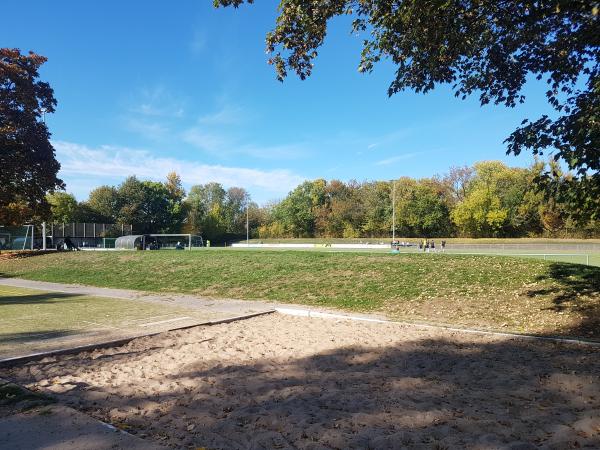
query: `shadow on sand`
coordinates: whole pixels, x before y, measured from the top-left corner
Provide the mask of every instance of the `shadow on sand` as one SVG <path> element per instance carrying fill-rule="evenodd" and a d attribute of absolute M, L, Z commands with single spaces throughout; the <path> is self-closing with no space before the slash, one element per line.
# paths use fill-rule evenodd
<path fill-rule="evenodd" d="M 50 374 L 63 392 L 60 398 L 100 418 L 128 426 L 128 432 L 141 433 L 176 448 L 281 449 L 302 448 L 421 449 L 486 448 L 527 449 L 599 448 L 600 444 L 600 361 L 598 348 L 512 340 L 490 340 L 463 336 L 458 338 L 406 340 L 402 345 L 372 348 L 360 346 L 345 347 L 303 358 L 267 358 L 241 363 L 238 359 L 217 361 L 198 354 L 197 362 L 185 365 L 177 362 L 178 343 L 159 351 L 148 342 L 148 350 L 133 353 L 122 362 L 123 346 L 113 360 L 109 355 L 101 360 L 84 353 L 70 359 L 32 365 L 31 369 L 41 379 Z M 16 369 L 6 373 L 19 382 L 31 381 L 30 368 Z M 168 352 L 173 362 L 163 367 Z"/>

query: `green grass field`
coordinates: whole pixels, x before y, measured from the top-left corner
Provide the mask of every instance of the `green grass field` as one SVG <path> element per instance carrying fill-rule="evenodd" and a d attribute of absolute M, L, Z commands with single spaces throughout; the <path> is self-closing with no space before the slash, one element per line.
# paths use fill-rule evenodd
<path fill-rule="evenodd" d="M 19 355 L 52 349 L 87 344 L 92 342 L 119 338 L 132 334 L 139 334 L 155 331 L 156 326 L 147 326 L 148 323 L 158 323 L 176 318 L 186 317 L 195 322 L 210 320 L 213 316 L 199 311 L 142 301 L 82 295 L 0 286 L 0 358 Z M 176 323 L 189 324 L 189 321 Z"/>
<path fill-rule="evenodd" d="M 595 266 L 600 267 L 600 252 L 577 252 L 572 250 L 540 249 L 522 249 L 502 248 L 502 246 L 494 245 L 493 248 L 476 249 L 470 248 L 462 248 L 450 247 L 445 250 L 444 254 L 467 255 L 508 256 L 542 260 Z M 322 252 L 339 253 L 344 252 L 370 254 L 376 253 L 385 254 L 390 253 L 390 248 L 380 249 L 348 249 L 328 247 L 316 247 L 314 248 L 296 248 L 292 251 L 301 252 Z M 407 253 L 422 254 L 424 250 L 421 250 L 416 247 L 407 247 L 401 249 L 401 253 Z M 255 247 L 251 251 L 290 251 L 290 248 L 261 248 Z M 234 247 L 229 250 L 247 250 L 243 247 Z M 208 249 L 211 251 L 216 250 L 221 252 L 222 248 L 213 248 Z M 441 253 L 438 246 L 436 253 Z"/>
<path fill-rule="evenodd" d="M 398 319 L 541 334 L 572 335 L 600 338 L 600 268 L 596 267 L 521 258 L 430 254 L 332 253 L 318 252 L 226 250 L 186 252 L 169 251 L 153 252 L 85 252 L 49 254 L 32 257 L 0 259 L 0 276 L 17 277 L 46 281 L 72 283 L 160 292 L 177 292 L 216 297 L 269 300 L 366 312 L 377 312 Z"/>

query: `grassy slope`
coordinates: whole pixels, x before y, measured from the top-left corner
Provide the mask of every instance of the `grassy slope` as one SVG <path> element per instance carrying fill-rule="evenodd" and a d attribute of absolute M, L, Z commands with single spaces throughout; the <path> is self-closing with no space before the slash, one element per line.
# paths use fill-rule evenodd
<path fill-rule="evenodd" d="M 384 313 L 393 318 L 547 334 L 582 335 L 588 337 L 600 337 L 600 268 L 504 257 L 409 254 L 404 255 L 278 251 L 240 251 L 223 250 L 206 252 L 89 252 L 50 254 L 33 257 L 0 260 L 0 275 L 11 276 L 40 280 L 165 292 L 184 292 L 211 296 L 270 300 Z"/>

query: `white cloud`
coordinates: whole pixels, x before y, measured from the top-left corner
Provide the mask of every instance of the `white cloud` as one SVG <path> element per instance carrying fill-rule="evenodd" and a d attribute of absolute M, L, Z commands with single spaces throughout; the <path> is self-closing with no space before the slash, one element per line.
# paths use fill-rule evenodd
<path fill-rule="evenodd" d="M 192 127 L 183 132 L 181 136 L 183 141 L 199 149 L 213 153 L 221 153 L 224 147 L 228 147 L 232 145 L 232 140 L 223 135 L 215 133 L 210 133 L 205 131 L 199 127 Z"/>
<path fill-rule="evenodd" d="M 198 126 L 187 129 L 182 133 L 181 138 L 183 141 L 199 149 L 221 157 L 227 157 L 243 155 L 259 159 L 296 159 L 309 155 L 310 151 L 305 145 L 301 144 L 262 145 L 252 144 L 243 144 L 229 133 L 223 132 L 210 132 L 204 131 L 204 127 Z"/>
<path fill-rule="evenodd" d="M 243 109 L 238 106 L 226 104 L 217 111 L 213 113 L 203 115 L 198 119 L 198 123 L 205 125 L 228 125 L 237 124 L 243 121 L 245 117 Z"/>
<path fill-rule="evenodd" d="M 374 165 L 379 165 L 377 166 L 385 165 L 389 165 L 405 160 L 411 159 L 418 156 L 426 152 L 414 152 L 412 153 L 407 153 L 388 158 L 386 159 L 380 160 L 374 163 Z"/>
<path fill-rule="evenodd" d="M 97 148 L 91 148 L 84 145 L 62 141 L 53 141 L 61 167 L 60 175 L 66 178 L 71 177 L 80 181 L 83 176 L 89 180 L 89 190 L 102 184 L 134 175 L 140 178 L 162 181 L 170 171 L 176 171 L 187 185 L 211 182 L 218 182 L 227 187 L 232 186 L 244 187 L 251 192 L 256 189 L 272 197 L 283 196 L 306 178 L 285 169 L 263 170 L 258 169 L 205 164 L 203 163 L 155 156 L 147 151 L 104 145 Z"/>
<path fill-rule="evenodd" d="M 202 53 L 205 48 L 206 48 L 207 42 L 206 34 L 202 31 L 196 30 L 190 43 L 190 50 L 193 54 L 197 54 Z"/>
<path fill-rule="evenodd" d="M 145 116 L 179 118 L 183 117 L 184 114 L 183 101 L 179 99 L 168 89 L 161 85 L 157 85 L 150 88 L 141 88 L 135 95 L 134 106 L 130 107 L 131 112 Z"/>
<path fill-rule="evenodd" d="M 166 124 L 154 121 L 129 117 L 124 119 L 123 124 L 128 130 L 134 132 L 152 140 L 160 140 L 167 136 L 170 130 Z"/>
<path fill-rule="evenodd" d="M 415 130 L 414 128 L 403 128 L 391 132 L 380 135 L 376 137 L 370 137 L 367 146 L 367 150 L 372 150 L 379 147 L 388 147 L 397 143 L 414 134 Z"/>

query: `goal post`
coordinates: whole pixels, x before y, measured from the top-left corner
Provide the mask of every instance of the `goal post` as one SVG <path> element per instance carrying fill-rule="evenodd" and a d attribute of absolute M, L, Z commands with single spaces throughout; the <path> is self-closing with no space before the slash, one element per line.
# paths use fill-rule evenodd
<path fill-rule="evenodd" d="M 147 235 L 150 239 L 146 240 L 150 240 L 154 239 L 157 245 L 158 249 L 179 249 L 182 247 L 188 250 L 192 250 L 194 248 L 199 248 L 203 246 L 203 241 L 201 236 L 190 234 L 180 234 L 175 233 L 171 234 L 151 234 Z"/>
<path fill-rule="evenodd" d="M 183 250 L 185 249 L 190 250 L 203 247 L 204 243 L 202 237 L 198 235 L 179 233 L 174 233 L 170 234 L 146 234 L 122 236 L 116 239 L 114 245 L 116 249 L 123 250 L 130 250 L 134 249 L 145 250 L 157 250 L 166 249 Z"/>

